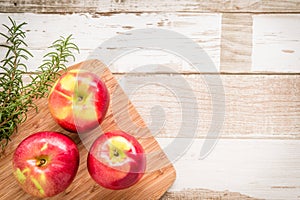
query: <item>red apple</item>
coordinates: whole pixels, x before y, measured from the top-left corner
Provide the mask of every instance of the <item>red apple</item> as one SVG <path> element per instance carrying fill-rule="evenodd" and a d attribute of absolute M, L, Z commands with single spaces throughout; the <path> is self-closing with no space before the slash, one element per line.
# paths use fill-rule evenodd
<path fill-rule="evenodd" d="M 68 136 L 55 132 L 39 132 L 29 136 L 20 143 L 16 149 L 13 156 L 13 173 L 17 181 L 24 191 L 36 197 L 48 197 L 53 196 L 65 190 L 72 182 L 77 172 L 79 164 L 79 153 L 76 144 Z"/>
<path fill-rule="evenodd" d="M 59 78 L 52 88 L 49 95 L 48 102 L 48 106 L 51 114 L 58 124 L 63 128 L 71 132 L 87 132 L 97 127 L 103 120 L 106 114 L 109 104 L 109 94 L 105 85 L 97 75 L 91 72 L 84 70 L 70 70 Z"/>
<path fill-rule="evenodd" d="M 120 130 L 115 131 L 107 132 L 96 139 L 91 148 L 88 155 L 87 164 L 88 170 L 91 176 L 97 183 L 103 187 L 110 189 L 116 190 L 128 188 L 138 182 L 142 177 L 145 171 L 146 167 L 146 157 L 143 149 L 141 145 L 136 138 Z"/>

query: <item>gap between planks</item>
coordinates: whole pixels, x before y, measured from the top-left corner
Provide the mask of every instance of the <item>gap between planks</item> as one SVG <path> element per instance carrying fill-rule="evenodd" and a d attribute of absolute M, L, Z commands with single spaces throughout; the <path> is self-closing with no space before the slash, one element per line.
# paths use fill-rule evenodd
<path fill-rule="evenodd" d="M 113 72 L 114 75 L 121 75 L 138 76 L 157 75 L 167 75 L 171 76 L 176 75 L 240 75 L 244 76 L 251 75 L 249 76 L 256 75 L 261 75 L 266 76 L 271 75 L 293 75 L 297 76 L 300 75 L 300 72 L 214 72 L 180 72 L 176 73 L 162 72 L 145 72 L 147 73 L 139 72 Z M 28 72 L 29 74 L 33 73 L 34 75 L 34 72 Z"/>

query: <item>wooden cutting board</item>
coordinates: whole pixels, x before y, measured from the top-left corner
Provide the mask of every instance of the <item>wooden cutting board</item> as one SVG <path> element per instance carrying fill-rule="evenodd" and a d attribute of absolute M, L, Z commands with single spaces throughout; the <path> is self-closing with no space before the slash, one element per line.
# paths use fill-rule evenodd
<path fill-rule="evenodd" d="M 12 174 L 12 156 L 18 144 L 26 137 L 33 133 L 40 131 L 57 131 L 65 134 L 71 137 L 76 143 L 80 152 L 80 165 L 75 179 L 71 185 L 63 192 L 51 198 L 56 199 L 154 199 L 159 199 L 173 183 L 175 181 L 176 175 L 174 168 L 150 132 L 145 123 L 127 97 L 119 85 L 117 81 L 106 66 L 98 60 L 89 60 L 70 67 L 69 70 L 77 68 L 89 70 L 99 75 L 106 84 L 111 95 L 110 106 L 105 119 L 100 126 L 100 127 L 88 134 L 82 135 L 67 132 L 58 126 L 52 118 L 48 110 L 46 98 L 36 101 L 38 108 L 38 113 L 34 110 L 29 111 L 27 121 L 20 126 L 17 133 L 12 136 L 12 140 L 7 147 L 4 155 L 0 160 L 0 167 L 1 171 L 0 178 L 1 182 L 0 193 L 0 199 L 33 199 L 30 195 L 26 194 L 18 185 Z M 121 129 L 130 133 L 137 138 L 144 148 L 147 154 L 147 172 L 139 182 L 130 188 L 116 191 L 103 188 L 98 185 L 91 179 L 86 166 L 86 162 L 88 150 L 94 139 L 102 133 L 115 129 Z"/>

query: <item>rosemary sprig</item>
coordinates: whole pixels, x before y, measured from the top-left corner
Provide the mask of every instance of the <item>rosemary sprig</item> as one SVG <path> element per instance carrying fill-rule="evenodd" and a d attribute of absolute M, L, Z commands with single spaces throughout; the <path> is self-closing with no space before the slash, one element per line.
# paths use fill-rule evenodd
<path fill-rule="evenodd" d="M 1 36 L 5 38 L 6 42 L 5 44 L 1 44 L 0 47 L 6 48 L 7 52 L 4 59 L 0 62 L 0 139 L 1 153 L 10 141 L 10 137 L 17 129 L 18 125 L 24 122 L 27 118 L 27 111 L 32 108 L 38 109 L 37 108 L 33 100 L 45 97 L 47 96 L 52 83 L 56 80 L 59 75 L 59 71 L 66 69 L 66 63 L 71 59 L 75 60 L 73 53 L 73 51 L 79 51 L 78 47 L 72 42 L 72 35 L 65 38 L 63 37 L 57 40 L 49 48 L 52 50 L 44 56 L 43 64 L 38 69 L 35 75 L 30 76 L 32 81 L 28 84 L 25 84 L 23 79 L 25 74 L 27 74 L 27 68 L 24 62 L 34 56 L 26 49 L 27 45 L 24 40 L 26 36 L 25 32 L 22 29 L 26 23 L 17 24 L 16 22 L 9 17 L 11 23 L 11 27 L 4 24 L 2 25 L 7 29 L 7 33 L 0 33 Z"/>
<path fill-rule="evenodd" d="M 78 52 L 80 52 L 78 48 L 75 44 L 71 42 L 72 38 L 72 34 L 66 38 L 62 37 L 54 42 L 53 43 L 49 48 L 50 48 L 55 50 L 50 52 L 44 56 L 43 64 L 39 67 L 39 69 L 36 77 L 31 76 L 32 80 L 32 83 L 28 86 L 32 86 L 35 88 L 35 92 L 33 93 L 36 97 L 37 98 L 41 98 L 47 96 L 52 83 L 56 80 L 57 76 L 59 76 L 59 71 L 67 69 L 66 64 L 70 58 L 74 60 L 75 62 L 75 56 L 74 58 L 73 52 L 74 50 Z"/>

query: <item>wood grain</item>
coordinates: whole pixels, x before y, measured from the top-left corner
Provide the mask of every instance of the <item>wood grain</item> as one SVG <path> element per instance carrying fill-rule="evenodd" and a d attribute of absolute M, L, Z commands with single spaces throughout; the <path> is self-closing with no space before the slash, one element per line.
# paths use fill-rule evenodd
<path fill-rule="evenodd" d="M 190 132 L 183 133 L 180 137 L 194 137 L 198 138 L 215 137 L 213 136 L 208 136 L 208 131 L 213 124 L 222 124 L 222 128 L 219 133 L 219 138 L 243 138 L 296 139 L 300 139 L 300 79 L 299 75 L 209 75 L 191 74 L 187 75 L 171 74 L 116 74 L 115 76 L 123 89 L 150 129 L 152 134 L 156 137 L 166 137 L 173 138 L 177 137 L 182 126 L 193 127 L 198 119 L 198 123 L 195 127 L 195 135 Z M 204 76 L 211 77 L 219 77 L 223 84 L 214 86 L 224 89 L 224 93 L 225 103 L 219 99 L 215 99 L 215 105 L 219 106 L 223 105 L 225 109 L 223 121 L 212 119 L 213 108 L 211 92 L 216 93 L 218 98 L 223 96 L 216 89 L 210 91 Z M 194 102 L 196 105 L 195 110 L 198 114 L 197 118 L 183 117 L 183 114 L 191 112 L 187 106 L 185 111 L 181 105 L 186 104 L 192 106 Z M 183 83 L 188 84 L 183 87 Z M 222 117 L 222 112 L 218 114 Z M 169 82 L 173 84 L 165 84 Z"/>
<path fill-rule="evenodd" d="M 240 72 L 251 71 L 252 63 L 251 59 L 252 49 L 252 14 L 246 14 L 226 13 L 222 15 L 221 52 L 220 58 L 221 60 L 220 62 L 221 64 L 220 71 L 225 72 Z"/>
<path fill-rule="evenodd" d="M 35 70 L 41 62 L 43 56 L 47 51 L 47 47 L 61 35 L 73 34 L 74 38 L 80 49 L 81 53 L 75 57 L 79 60 L 85 60 L 91 52 L 109 38 L 127 33 L 133 30 L 145 28 L 160 28 L 177 32 L 191 39 L 205 51 L 213 62 L 217 70 L 223 73 L 300 73 L 299 47 L 300 35 L 299 20 L 300 14 L 289 14 L 281 15 L 277 14 L 261 15 L 232 13 L 218 14 L 196 13 L 145 13 L 141 14 L 129 13 L 113 14 L 109 16 L 94 16 L 87 14 L 59 15 L 55 14 L 21 14 L 15 13 L 11 14 L 1 13 L 0 21 L 7 23 L 9 15 L 19 22 L 29 22 L 25 27 L 27 34 L 26 40 L 29 46 L 29 50 L 36 56 L 27 62 L 29 70 Z M 209 72 L 209 70 L 198 70 L 186 60 L 178 55 L 163 49 L 146 49 L 140 44 L 139 51 L 129 52 L 109 64 L 110 70 L 115 73 L 127 73 L 142 65 L 154 64 L 167 66 L 178 73 L 198 73 Z M 198 65 L 205 66 L 208 62 L 203 55 L 198 55 L 201 61 Z M 153 73 L 164 73 L 167 72 L 158 67 L 153 70 L 143 71 Z M 114 45 L 106 49 L 109 54 L 122 47 Z M 5 51 L 0 51 L 0 58 L 4 55 Z M 185 43 L 178 40 L 179 45 L 185 45 Z M 0 43 L 5 42 L 1 36 Z M 0 31 L 5 31 L 1 25 Z M 129 44 L 131 39 L 127 39 Z"/>
<path fill-rule="evenodd" d="M 299 175 L 300 171 L 300 140 L 295 140 L 245 139 L 220 139 L 211 153 L 203 160 L 199 159 L 200 152 L 203 145 L 204 140 L 200 139 L 195 139 L 191 141 L 187 138 L 177 138 L 176 145 L 185 144 L 187 140 L 192 144 L 186 151 L 183 156 L 173 163 L 177 173 L 177 177 L 175 182 L 168 192 L 174 192 L 184 198 L 189 199 L 197 199 L 205 196 L 223 194 L 219 191 L 228 191 L 228 199 L 230 199 L 231 193 L 238 192 L 240 197 L 235 199 L 248 199 L 244 195 L 259 199 L 282 200 L 298 200 L 300 192 L 300 179 Z M 167 146 L 174 145 L 175 141 L 168 138 L 159 138 L 157 140 L 166 153 Z M 193 194 L 192 189 L 207 189 L 212 191 L 199 191 Z M 226 197 L 220 198 L 218 199 L 227 199 Z M 189 190 L 190 194 L 187 194 Z"/>
<path fill-rule="evenodd" d="M 223 191 L 214 191 L 206 189 L 186 189 L 182 191 L 172 192 L 166 192 L 160 200 L 175 200 L 173 199 L 180 200 L 188 200 L 192 199 L 205 200 L 209 199 L 210 200 L 238 200 L 236 199 L 243 200 L 254 200 L 258 198 L 253 198 L 246 195 L 241 194 L 237 192 Z"/>
<path fill-rule="evenodd" d="M 0 159 L 0 167 L 1 171 L 0 180 L 5 180 L 5 184 L 1 184 L 0 195 L 1 199 L 34 199 L 23 192 L 21 188 L 17 186 L 17 184 L 12 174 L 11 163 L 11 159 L 14 151 L 18 144 L 26 137 L 34 132 L 43 131 L 54 131 L 61 132 L 68 135 L 77 143 L 80 154 L 80 164 L 77 176 L 69 188 L 55 197 L 59 199 L 70 199 L 74 198 L 83 199 L 130 199 L 134 198 L 143 199 L 147 198 L 152 199 L 157 199 L 171 186 L 175 179 L 175 172 L 172 165 L 165 155 L 156 141 L 152 136 L 142 119 L 121 89 L 118 85 L 115 79 L 107 68 L 100 62 L 96 60 L 92 60 L 70 67 L 89 70 L 99 75 L 106 84 L 108 88 L 112 98 L 108 113 L 105 118 L 100 127 L 87 134 L 72 134 L 65 131 L 56 124 L 49 113 L 47 106 L 47 99 L 38 100 L 36 103 L 39 108 L 38 114 L 33 110 L 28 113 L 28 120 L 18 128 L 18 134 L 14 135 L 6 150 L 6 154 Z M 89 176 L 86 166 L 87 153 L 89 148 L 97 136 L 104 132 L 115 129 L 121 129 L 135 136 L 140 142 L 145 149 L 147 160 L 147 167 L 146 172 L 142 179 L 135 185 L 127 189 L 116 191 L 105 189 L 97 185 Z M 139 125 L 139 127 L 134 126 L 133 122 Z"/>
<path fill-rule="evenodd" d="M 253 50 L 252 48 L 253 55 L 252 60 L 253 64 L 252 67 L 252 71 L 271 71 L 276 68 L 278 71 L 285 72 L 300 72 L 300 25 L 299 20 L 300 15 L 255 15 L 253 18 Z"/>
<path fill-rule="evenodd" d="M 103 13 L 118 12 L 171 12 L 187 11 L 192 12 L 253 12 L 257 13 L 266 12 L 300 12 L 300 6 L 299 1 L 295 0 L 253 0 L 247 0 L 243 1 L 239 0 L 203 0 L 199 1 L 195 0 L 184 0 L 180 1 L 162 0 L 154 0 L 150 1 L 144 0 L 111 0 L 113 1 L 105 0 L 65 0 L 57 1 L 53 0 L 49 1 L 29 0 L 25 1 L 21 0 L 0 0 L 0 12 L 26 12 L 49 13 L 60 13 L 87 12 L 94 13 L 99 12 Z"/>
<path fill-rule="evenodd" d="M 9 14 L 18 22 L 29 22 L 25 27 L 27 34 L 26 42 L 36 57 L 28 62 L 29 70 L 34 70 L 41 63 L 42 57 L 46 52 L 47 48 L 54 41 L 62 35 L 65 36 L 72 34 L 75 38 L 74 42 L 79 46 L 82 55 L 79 55 L 78 59 L 86 60 L 91 52 L 102 45 L 102 43 L 113 37 L 128 34 L 128 38 L 124 39 L 129 41 L 121 46 L 118 44 L 113 44 L 106 48 L 107 53 L 111 54 L 117 49 L 125 48 L 134 42 L 148 39 L 146 38 L 139 38 L 139 34 L 132 37 L 128 31 L 132 31 L 138 29 L 144 29 L 149 28 L 149 38 L 151 38 L 152 33 L 158 28 L 170 30 L 183 35 L 179 36 L 170 35 L 171 43 L 175 40 L 178 44 L 177 49 L 182 47 L 188 45 L 184 38 L 191 39 L 199 46 L 189 46 L 191 54 L 199 48 L 204 50 L 208 55 L 218 70 L 220 65 L 220 46 L 221 24 L 221 15 L 217 14 L 199 14 L 195 13 L 187 14 L 181 14 L 169 13 L 157 15 L 157 14 L 146 13 L 141 15 L 133 14 L 117 14 L 109 16 L 102 16 L 96 17 L 86 14 L 67 15 L 25 14 L 15 14 Z M 133 52 L 129 52 L 113 63 L 107 63 L 112 72 L 127 72 L 141 65 L 153 64 L 153 60 L 158 64 L 167 65 L 180 72 L 196 72 L 195 68 L 180 56 L 175 54 L 172 50 L 167 50 L 157 46 L 153 49 L 146 49 L 141 42 L 136 48 L 139 51 Z M 192 55 L 199 57 L 197 65 L 206 66 L 211 62 L 204 53 L 201 55 Z M 8 23 L 8 14 L 0 14 L 0 21 Z M 5 41 L 1 36 L 0 43 Z M 4 27 L 0 27 L 0 31 L 4 31 Z M 0 52 L 2 58 L 5 52 Z M 209 71 L 217 71 L 213 69 Z"/>
<path fill-rule="evenodd" d="M 177 179 L 162 199 L 254 199 L 299 200 L 300 194 L 299 164 L 300 114 L 300 79 L 299 40 L 300 2 L 296 0 L 221 0 L 184 0 L 180 1 L 160 0 L 147 1 L 143 0 L 64 0 L 60 1 L 16 0 L 0 0 L 0 22 L 7 22 L 7 15 L 12 16 L 20 22 L 25 21 L 29 23 L 26 28 L 29 46 L 35 57 L 28 63 L 30 71 L 36 69 L 41 60 L 47 46 L 61 35 L 72 33 L 82 52 L 76 56 L 77 60 L 85 60 L 93 49 L 112 36 L 125 34 L 129 31 L 141 28 L 159 28 L 176 31 L 192 39 L 208 53 L 221 73 L 225 94 L 225 117 L 219 140 L 213 151 L 203 160 L 199 160 L 199 154 L 212 122 L 212 104 L 211 95 L 203 78 L 205 74 L 196 70 L 183 59 L 168 52 L 141 50 L 115 60 L 109 67 L 116 76 L 131 101 L 145 121 L 138 123 L 141 128 L 147 125 L 164 151 L 176 140 L 180 143 L 192 140 L 192 145 L 176 162 L 171 160 L 177 172 Z M 159 80 L 175 80 L 179 77 L 186 81 L 195 95 L 199 120 L 194 138 L 187 133 L 179 138 L 178 133 L 179 127 L 193 125 L 195 120 L 187 117 L 183 123 L 181 103 L 175 93 L 181 93 L 183 102 L 192 103 L 193 99 L 184 92 L 185 88 L 175 82 L 171 88 L 159 84 Z M 90 187 L 74 198 L 83 199 L 92 192 L 91 198 L 98 198 L 92 194 L 98 191 L 98 186 L 86 182 L 87 173 L 75 180 L 83 179 L 82 183 Z M 174 69 L 176 73 L 167 72 L 158 67 L 150 69 L 141 73 L 129 74 L 142 64 L 164 65 Z M 5 192 L 0 192 L 0 198 L 10 199 L 19 197 L 18 193 L 8 197 L 6 193 L 11 194 L 10 190 L 15 191 L 15 185 L 9 184 Z M 66 191 L 66 195 L 72 195 L 73 190 L 83 191 L 80 185 L 73 185 Z M 85 148 L 78 138 L 71 135 L 78 144 L 84 159 L 86 154 Z M 0 180 L 9 179 L 9 174 L 0 174 Z M 222 105 L 222 101 L 217 99 L 217 105 Z M 10 166 L 0 168 L 9 171 Z M 15 136 L 19 142 L 22 136 Z M 86 168 L 80 167 L 80 174 Z M 8 148 L 13 151 L 15 145 Z M 141 190 L 147 195 L 148 190 Z M 35 123 L 30 125 L 39 128 Z M 156 175 L 162 176 L 159 170 Z M 152 80 L 152 84 L 144 84 Z M 80 13 L 70 15 L 65 13 Z M 81 159 L 81 165 L 86 164 Z M 4 53 L 0 50 L 0 57 Z M 147 184 L 152 185 L 150 180 Z"/>
<path fill-rule="evenodd" d="M 118 75 L 117 77 L 124 90 L 129 97 L 156 137 L 178 137 L 179 130 L 183 127 L 193 127 L 197 118 L 183 117 L 185 113 L 191 113 L 193 104 L 196 100 L 196 110 L 198 114 L 198 124 L 196 130 L 196 137 L 204 138 L 208 133 L 210 126 L 224 123 L 220 132 L 220 137 L 225 138 L 257 138 L 300 139 L 300 79 L 299 75 L 197 75 L 154 74 L 132 75 L 126 75 Z M 225 105 L 224 121 L 212 121 L 213 105 L 213 101 L 217 107 Z M 207 83 L 207 79 L 219 77 L 222 81 L 222 85 L 216 84 L 209 89 Z M 224 88 L 225 102 L 223 102 L 221 92 L 218 88 Z M 212 93 L 217 93 L 217 98 L 213 100 L 211 96 Z M 188 137 L 193 134 L 188 132 L 182 137 Z M 182 106 L 186 105 L 190 105 L 183 110 Z M 223 113 L 219 113 L 221 117 Z"/>

